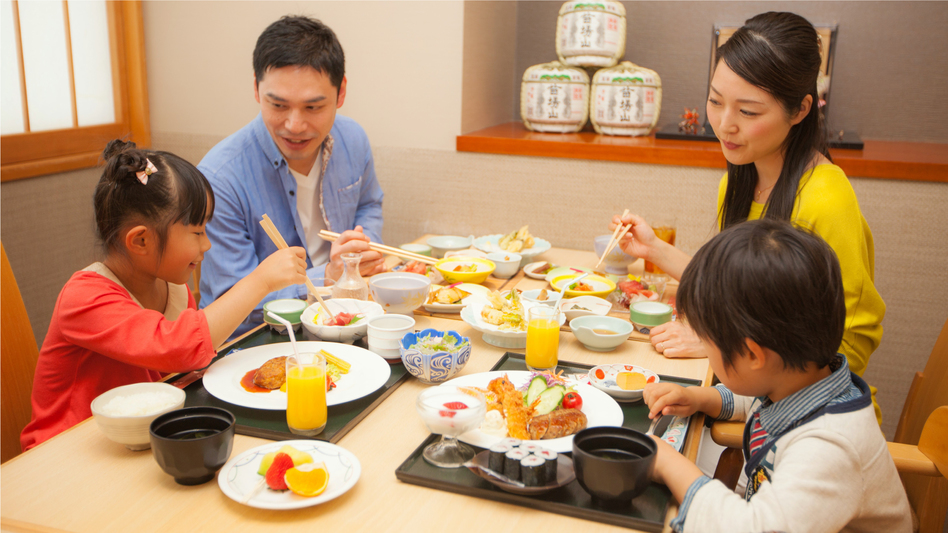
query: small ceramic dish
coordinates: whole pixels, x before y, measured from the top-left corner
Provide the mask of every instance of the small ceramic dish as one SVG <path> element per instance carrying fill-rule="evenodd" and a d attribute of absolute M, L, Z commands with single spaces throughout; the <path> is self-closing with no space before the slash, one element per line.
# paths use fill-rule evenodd
<path fill-rule="evenodd" d="M 575 298 L 564 298 L 559 303 L 560 310 L 566 315 L 566 319 L 569 321 L 582 316 L 605 316 L 610 312 L 612 305 L 608 300 L 594 296 L 580 296 Z"/>
<path fill-rule="evenodd" d="M 461 335 L 455 331 L 440 331 L 433 329 L 425 329 L 417 333 L 411 332 L 404 335 L 400 342 L 400 353 L 402 361 L 409 373 L 425 384 L 438 384 L 454 377 L 465 365 L 471 355 L 472 350 L 470 339 Z M 415 347 L 416 343 L 427 337 L 444 337 L 448 335 L 457 339 L 453 351 L 442 350 L 427 354 L 423 353 L 421 349 Z"/>
<path fill-rule="evenodd" d="M 495 263 L 496 267 L 493 275 L 498 278 L 507 279 L 513 277 L 519 270 L 522 258 L 520 254 L 509 252 L 494 252 L 487 254 L 486 258 Z"/>
<path fill-rule="evenodd" d="M 546 493 L 568 484 L 576 478 L 572 459 L 562 454 L 557 455 L 557 475 L 555 481 L 539 486 L 520 486 L 497 478 L 484 471 L 489 465 L 489 450 L 484 450 L 477 454 L 471 462 L 474 466 L 468 466 L 471 472 L 504 491 L 516 494 L 532 496 Z"/>
<path fill-rule="evenodd" d="M 449 251 L 444 254 L 444 258 L 456 257 L 460 256 L 467 257 L 474 257 L 486 259 L 488 254 L 475 248 L 467 248 L 460 250 Z"/>
<path fill-rule="evenodd" d="M 615 282 L 603 277 L 595 275 L 587 275 L 581 282 L 591 287 L 591 290 L 578 290 L 578 288 L 570 289 L 569 287 L 574 279 L 580 275 L 574 272 L 553 278 L 550 283 L 554 290 L 560 291 L 564 285 L 567 287 L 565 291 L 565 297 L 570 298 L 581 296 L 596 296 L 602 298 L 606 297 L 615 290 L 616 286 Z"/>
<path fill-rule="evenodd" d="M 673 312 L 672 307 L 667 304 L 655 301 L 640 301 L 631 303 L 629 311 L 630 319 L 638 332 L 648 335 L 651 329 L 657 326 L 665 323 L 671 320 Z"/>
<path fill-rule="evenodd" d="M 548 289 L 532 289 L 521 292 L 521 298 L 527 301 L 543 305 L 554 306 L 559 303 L 561 297 L 561 293 Z M 546 298 L 542 300 L 538 299 L 543 291 L 546 291 Z"/>
<path fill-rule="evenodd" d="M 575 435 L 572 444 L 572 455 L 577 481 L 584 490 L 593 496 L 593 500 L 601 505 L 618 504 L 628 506 L 631 500 L 650 487 L 657 450 L 657 445 L 652 438 L 638 431 L 623 427 L 595 427 L 582 430 Z"/>
<path fill-rule="evenodd" d="M 320 340 L 350 344 L 367 336 L 368 319 L 385 313 L 379 303 L 345 298 L 335 298 L 327 301 L 326 305 L 333 314 L 344 312 L 362 315 L 364 318 L 352 325 L 344 326 L 331 326 L 318 324 L 313 320 L 323 312 L 319 302 L 306 308 L 301 317 L 303 326 Z"/>
<path fill-rule="evenodd" d="M 405 272 L 387 272 L 372 276 L 369 280 L 369 287 L 373 300 L 381 305 L 386 313 L 409 315 L 426 301 L 431 283 L 431 279 L 424 275 Z"/>
<path fill-rule="evenodd" d="M 487 278 L 495 269 L 495 264 L 490 260 L 473 257 L 452 257 L 439 260 L 434 266 L 437 271 L 442 275 L 447 283 L 450 284 L 459 282 L 479 284 L 484 282 Z M 468 271 L 455 271 L 456 268 L 468 268 L 472 266 L 476 267 L 476 271 L 472 272 Z"/>
<path fill-rule="evenodd" d="M 534 279 L 543 280 L 546 278 L 547 273 L 551 270 L 559 267 L 557 265 L 542 261 L 541 261 L 528 264 L 523 267 L 524 272 L 526 276 Z M 539 267 L 543 267 L 542 270 L 538 270 Z"/>
<path fill-rule="evenodd" d="M 286 334 L 286 326 L 270 317 L 268 312 L 271 312 L 290 322 L 296 331 L 300 331 L 301 320 L 301 316 L 303 312 L 308 306 L 306 301 L 297 299 L 277 299 L 265 303 L 263 307 L 263 314 L 264 322 L 268 324 L 274 331 L 280 334 Z"/>
<path fill-rule="evenodd" d="M 136 451 L 150 449 L 150 442 L 149 427 L 153 420 L 163 414 L 183 407 L 186 396 L 183 390 L 166 383 L 156 382 L 146 382 L 127 385 L 114 388 L 101 394 L 91 402 L 91 411 L 99 428 L 110 440 L 125 445 L 129 450 Z M 166 395 L 174 401 L 147 414 L 126 415 L 108 414 L 106 407 L 110 401 L 117 397 L 131 398 L 137 395 L 147 395 L 154 399 L 157 392 Z"/>
<path fill-rule="evenodd" d="M 619 373 L 626 373 L 641 374 L 644 378 L 645 384 L 660 382 L 660 377 L 652 371 L 636 365 L 626 364 L 605 364 L 594 367 L 588 371 L 589 382 L 595 387 L 605 392 L 617 400 L 629 402 L 641 400 L 644 388 L 632 389 L 621 388 L 617 381 Z M 643 378 L 632 378 L 640 380 Z"/>
<path fill-rule="evenodd" d="M 432 248 L 432 253 L 434 257 L 439 258 L 444 257 L 446 252 L 456 250 L 462 250 L 470 247 L 473 240 L 473 236 L 466 237 L 445 235 L 431 237 L 426 240 L 426 244 Z"/>
<path fill-rule="evenodd" d="M 426 256 L 431 258 L 433 252 L 432 247 L 426 244 L 408 243 L 398 246 L 403 250 Z"/>
<path fill-rule="evenodd" d="M 429 296 L 423 308 L 432 313 L 459 313 L 464 306 L 470 303 L 471 299 L 478 295 L 486 298 L 490 294 L 490 290 L 482 285 L 467 283 L 461 283 L 455 287 L 471 294 L 465 297 L 458 303 L 438 303 L 434 301 L 432 296 L 445 287 L 438 285 L 432 285 L 430 289 Z"/>
<path fill-rule="evenodd" d="M 575 318 L 569 322 L 571 330 L 578 340 L 589 350 L 604 352 L 613 350 L 626 341 L 633 330 L 632 324 L 625 320 L 614 317 L 593 315 Z"/>
<path fill-rule="evenodd" d="M 638 259 L 627 254 L 622 250 L 620 246 L 616 245 L 604 259 L 605 271 L 611 274 L 624 275 L 628 274 L 628 266 Z M 594 240 L 594 249 L 597 257 L 601 257 L 607 245 L 612 239 L 612 235 L 599 235 Z"/>

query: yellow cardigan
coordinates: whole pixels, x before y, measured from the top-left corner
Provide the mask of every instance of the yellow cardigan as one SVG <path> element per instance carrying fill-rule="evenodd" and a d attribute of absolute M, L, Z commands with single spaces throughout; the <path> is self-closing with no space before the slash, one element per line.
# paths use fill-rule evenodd
<path fill-rule="evenodd" d="M 822 237 L 836 253 L 841 268 L 846 304 L 846 325 L 840 349 L 847 358 L 851 370 L 860 376 L 864 373 L 870 356 L 880 343 L 883 332 L 882 321 L 885 314 L 886 306 L 874 284 L 874 255 L 873 238 L 869 227 L 861 212 L 854 190 L 844 172 L 836 165 L 822 163 L 801 178 L 793 210 L 792 222 L 813 231 Z M 766 205 L 752 202 L 748 220 L 760 219 Z M 727 185 L 727 173 L 719 183 L 718 205 L 719 219 Z M 877 418 L 881 421 L 881 412 L 875 398 L 876 388 L 870 386 Z"/>

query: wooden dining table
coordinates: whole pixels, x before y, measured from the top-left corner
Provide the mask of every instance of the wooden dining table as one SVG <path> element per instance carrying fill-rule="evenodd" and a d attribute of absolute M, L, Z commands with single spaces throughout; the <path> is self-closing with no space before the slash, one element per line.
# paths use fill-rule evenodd
<path fill-rule="evenodd" d="M 340 440 L 338 445 L 355 454 L 362 466 L 361 477 L 352 489 L 332 501 L 296 510 L 264 510 L 245 506 L 225 496 L 216 480 L 197 486 L 181 486 L 159 468 L 150 451 L 133 452 L 107 438 L 91 418 L 0 466 L 0 532 L 220 531 L 224 532 L 403 531 L 511 532 L 538 531 L 633 531 L 626 528 L 404 483 L 396 479 L 395 470 L 430 434 L 416 412 L 415 399 L 428 386 L 410 377 Z M 630 339 L 614 351 L 603 353 L 587 350 L 570 332 L 560 332 L 559 360 L 592 365 L 619 362 L 636 364 L 662 374 L 697 380 L 707 386 L 712 378 L 707 359 L 670 360 L 657 353 L 646 339 Z M 484 343 L 479 332 L 456 316 L 432 316 L 416 313 L 416 328 L 454 329 L 472 340 L 472 355 L 460 376 L 489 371 L 507 350 Z M 552 248 L 540 258 L 562 265 L 592 267 L 598 259 L 590 252 Z M 702 426 L 700 418 L 693 420 L 682 452 L 692 460 L 696 457 Z M 270 441 L 239 434 L 234 438 L 232 456 Z M 495 288 L 533 285 L 541 282 L 520 276 L 509 280 L 493 280 Z M 676 506 L 670 506 L 664 524 L 676 515 Z"/>

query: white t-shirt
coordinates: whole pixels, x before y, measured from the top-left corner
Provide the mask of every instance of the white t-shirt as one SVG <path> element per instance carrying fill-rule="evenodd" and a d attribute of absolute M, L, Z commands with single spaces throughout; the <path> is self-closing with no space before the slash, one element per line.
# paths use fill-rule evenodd
<path fill-rule="evenodd" d="M 319 194 L 322 178 L 323 154 L 322 148 L 308 176 L 289 169 L 297 183 L 297 190 L 296 195 L 298 212 L 306 240 L 306 245 L 309 256 L 314 266 L 328 263 L 330 258 L 331 243 L 322 239 L 319 235 L 320 230 L 327 229 L 323 213 L 320 207 Z"/>

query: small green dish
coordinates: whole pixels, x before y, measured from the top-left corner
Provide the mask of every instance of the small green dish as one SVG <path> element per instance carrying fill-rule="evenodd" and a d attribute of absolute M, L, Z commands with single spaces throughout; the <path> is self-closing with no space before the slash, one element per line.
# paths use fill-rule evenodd
<path fill-rule="evenodd" d="M 306 301 L 297 299 L 280 299 L 267 302 L 263 307 L 264 313 L 264 321 L 269 324 L 274 325 L 282 325 L 266 313 L 272 312 L 294 325 L 301 323 L 301 316 L 307 305 Z"/>
<path fill-rule="evenodd" d="M 673 311 L 671 306 L 664 303 L 653 301 L 640 301 L 633 303 L 630 307 L 630 320 L 638 331 L 644 334 L 648 334 L 652 328 L 670 321 L 672 317 Z"/>

